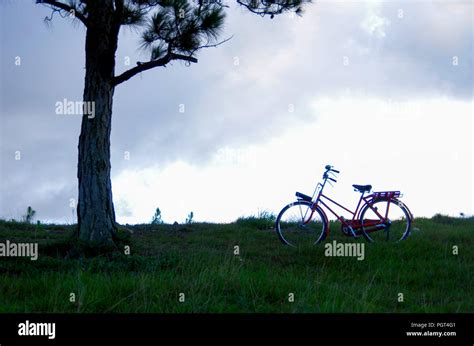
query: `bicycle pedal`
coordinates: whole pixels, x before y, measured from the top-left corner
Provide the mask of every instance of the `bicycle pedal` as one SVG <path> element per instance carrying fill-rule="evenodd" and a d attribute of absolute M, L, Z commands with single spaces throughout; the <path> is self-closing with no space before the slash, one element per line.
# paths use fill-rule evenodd
<path fill-rule="evenodd" d="M 352 237 L 356 238 L 358 237 L 355 231 L 354 231 L 352 227 L 349 227 L 349 230 L 352 236 Z"/>

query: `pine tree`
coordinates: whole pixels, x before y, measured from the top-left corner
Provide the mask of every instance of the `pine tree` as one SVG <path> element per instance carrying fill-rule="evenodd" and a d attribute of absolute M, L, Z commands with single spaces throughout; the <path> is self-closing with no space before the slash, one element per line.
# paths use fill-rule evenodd
<path fill-rule="evenodd" d="M 87 114 L 83 115 L 78 148 L 78 188 L 79 192 L 77 210 L 78 230 L 77 236 L 84 242 L 94 245 L 106 246 L 113 245 L 116 232 L 116 224 L 110 175 L 110 142 L 113 98 L 116 87 L 139 73 L 155 68 L 164 66 L 173 61 L 182 61 L 189 64 L 198 62 L 196 55 L 198 51 L 204 48 L 217 46 L 224 41 L 217 40 L 224 23 L 226 6 L 219 0 L 36 0 L 37 3 L 49 7 L 52 11 L 49 21 L 56 12 L 80 22 L 86 27 L 85 60 L 85 82 L 83 96 L 83 102 L 95 102 L 95 113 L 93 117 Z M 115 72 L 115 55 L 118 44 L 118 36 L 121 28 L 134 25 L 136 33 L 141 33 L 142 45 L 150 51 L 150 60 L 143 62 L 137 62 L 135 66 L 117 76 Z M 311 0 L 237 0 L 238 4 L 257 14 L 270 17 L 290 10 L 300 14 L 303 3 Z"/>

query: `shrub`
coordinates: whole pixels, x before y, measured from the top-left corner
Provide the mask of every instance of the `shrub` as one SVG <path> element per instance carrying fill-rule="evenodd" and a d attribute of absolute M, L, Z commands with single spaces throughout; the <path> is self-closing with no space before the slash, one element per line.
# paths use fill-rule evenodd
<path fill-rule="evenodd" d="M 276 216 L 272 212 L 265 210 L 261 211 L 260 210 L 256 216 L 241 217 L 236 220 L 236 224 L 240 226 L 252 228 L 262 230 L 267 230 L 273 228 L 276 220 Z"/>

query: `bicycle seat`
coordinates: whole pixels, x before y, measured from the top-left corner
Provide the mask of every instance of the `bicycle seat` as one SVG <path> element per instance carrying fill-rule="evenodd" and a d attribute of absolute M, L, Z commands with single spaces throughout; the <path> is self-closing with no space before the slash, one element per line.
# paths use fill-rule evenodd
<path fill-rule="evenodd" d="M 311 202 L 311 197 L 306 195 L 299 192 L 295 192 L 297 193 L 295 194 L 297 198 L 302 199 L 306 201 Z"/>
<path fill-rule="evenodd" d="M 352 185 L 357 191 L 362 192 L 368 192 L 372 189 L 372 185 L 360 185 L 354 184 Z"/>

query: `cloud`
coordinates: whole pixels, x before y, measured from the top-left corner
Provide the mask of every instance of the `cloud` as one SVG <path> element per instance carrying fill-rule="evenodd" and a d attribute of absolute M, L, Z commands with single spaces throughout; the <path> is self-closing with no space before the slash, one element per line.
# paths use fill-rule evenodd
<path fill-rule="evenodd" d="M 366 15 L 364 19 L 361 23 L 361 28 L 368 34 L 374 36 L 379 39 L 386 37 L 386 29 L 390 24 L 390 20 L 380 15 L 380 7 L 383 5 L 380 3 L 376 3 L 372 2 L 368 4 L 368 9 Z"/>
<path fill-rule="evenodd" d="M 472 179 L 472 159 L 473 149 L 471 143 L 472 106 L 469 102 L 444 99 L 418 99 L 407 102 L 383 101 L 377 98 L 362 99 L 357 95 L 348 94 L 337 98 L 316 98 L 311 104 L 311 119 L 282 133 L 262 145 L 254 146 L 227 147 L 214 156 L 210 164 L 203 166 L 177 161 L 164 167 L 156 165 L 140 169 L 125 169 L 113 180 L 117 199 L 129 201 L 130 211 L 129 215 L 119 215 L 119 221 L 131 223 L 148 221 L 156 207 L 160 208 L 166 222 L 183 222 L 188 212 L 193 211 L 198 221 L 230 222 L 242 215 L 256 214 L 261 209 L 276 213 L 285 205 L 294 200 L 295 190 L 311 195 L 325 164 L 334 164 L 341 173 L 334 187 L 327 186 L 326 193 L 349 208 L 355 208 L 360 195 L 352 190 L 351 184 L 372 184 L 375 191 L 402 191 L 404 200 L 416 216 L 430 216 L 438 212 L 456 215 L 460 212 L 468 213 L 473 208 L 471 192 L 474 185 Z M 442 190 L 443 198 L 438 198 Z M 354 113 L 359 116 L 347 116 Z"/>
<path fill-rule="evenodd" d="M 253 15 L 237 7 L 230 8 L 223 38 L 234 34 L 233 39 L 216 49 L 208 49 L 199 53 L 199 64 L 187 67 L 181 63 L 173 63 L 167 67 L 146 72 L 119 86 L 115 92 L 112 137 L 112 175 L 118 178 L 122 172 L 156 166 L 163 168 L 180 161 L 201 167 L 212 165 L 215 155 L 228 148 L 259 147 L 314 120 L 312 105 L 315 99 L 342 97 L 357 94 L 360 99 L 377 98 L 383 101 L 402 102 L 413 99 L 439 97 L 466 100 L 472 99 L 472 36 L 471 29 L 472 3 L 464 1 L 449 3 L 412 2 L 400 1 L 378 3 L 321 1 L 308 6 L 303 17 L 280 16 L 272 20 Z M 61 117 L 54 114 L 55 102 L 62 99 L 81 100 L 84 74 L 84 30 L 58 17 L 50 30 L 41 22 L 48 10 L 39 6 L 18 2 L 2 6 L 1 44 L 4 58 L 0 63 L 2 81 L 0 85 L 1 111 L 0 171 L 2 178 L 0 216 L 11 216 L 31 203 L 47 219 L 69 214 L 68 201 L 76 192 L 77 143 L 80 125 L 79 117 Z M 117 74 L 130 66 L 123 65 L 128 56 L 132 63 L 146 58 L 138 49 L 138 41 L 134 32 L 127 30 L 121 34 L 117 56 Z M 118 212 L 127 216 L 132 205 L 127 207 L 125 200 L 116 199 Z M 19 166 L 13 159 L 15 150 L 21 150 L 25 159 Z M 50 191 L 45 189 L 52 181 L 62 188 Z M 15 56 L 22 56 L 22 66 L 14 66 Z M 347 116 L 356 118 L 361 115 L 353 112 Z M 453 65 L 453 56 L 458 57 L 458 65 Z"/>

